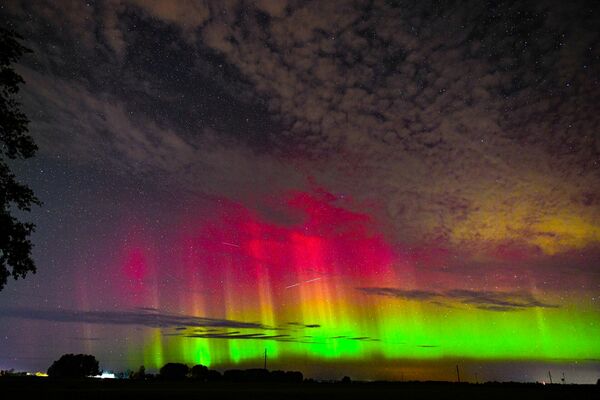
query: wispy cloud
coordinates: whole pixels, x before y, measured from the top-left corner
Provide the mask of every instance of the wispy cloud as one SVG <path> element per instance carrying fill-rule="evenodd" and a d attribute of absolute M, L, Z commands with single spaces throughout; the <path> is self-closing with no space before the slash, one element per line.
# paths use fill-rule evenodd
<path fill-rule="evenodd" d="M 496 291 L 455 289 L 443 291 L 406 290 L 397 288 L 381 287 L 360 287 L 356 289 L 368 295 L 385 296 L 408 300 L 425 301 L 442 306 L 448 306 L 445 302 L 456 302 L 473 306 L 481 310 L 501 312 L 506 311 L 517 311 L 535 307 L 546 308 L 556 308 L 560 306 L 543 302 L 537 299 L 530 293 L 522 291 Z"/>
<path fill-rule="evenodd" d="M 480 291 L 455 289 L 445 292 L 445 296 L 451 299 L 455 299 L 465 304 L 474 305 L 478 308 L 491 311 L 510 311 L 528 308 L 538 307 L 545 308 L 557 308 L 558 305 L 546 303 L 536 299 L 531 293 L 519 291 L 506 292 Z"/>
<path fill-rule="evenodd" d="M 362 287 L 356 289 L 370 295 L 374 295 L 394 297 L 406 299 L 411 300 L 430 300 L 434 298 L 439 297 L 439 293 L 431 291 L 415 290 L 405 290 L 396 288 L 382 287 Z"/>
<path fill-rule="evenodd" d="M 322 326 L 319 324 L 305 324 L 297 322 L 289 322 L 286 324 L 293 327 L 302 328 L 319 328 Z"/>
<path fill-rule="evenodd" d="M 0 318 L 15 318 L 70 323 L 79 323 L 113 325 L 135 325 L 153 328 L 164 328 L 173 327 L 178 328 L 183 326 L 192 327 L 213 327 L 243 329 L 262 329 L 271 330 L 275 328 L 255 322 L 248 322 L 224 319 L 220 319 L 187 315 L 167 313 L 146 309 L 138 309 L 127 311 L 97 311 L 56 309 L 52 310 L 25 308 L 8 308 L 0 310 Z"/>
<path fill-rule="evenodd" d="M 290 336 L 286 334 L 274 335 L 270 335 L 262 333 L 251 333 L 229 332 L 224 332 L 222 333 L 216 333 L 194 334 L 184 335 L 184 337 L 191 338 L 214 339 L 225 339 L 268 340 L 280 340 L 291 341 L 295 339 Z"/>
<path fill-rule="evenodd" d="M 209 339 L 248 340 L 270 340 L 311 344 L 318 343 L 309 335 L 302 335 L 303 329 L 314 329 L 321 328 L 320 324 L 305 324 L 298 322 L 290 322 L 283 326 L 270 326 L 257 322 L 212 318 L 162 312 L 153 308 L 144 307 L 131 310 L 121 311 L 100 311 L 78 310 L 52 309 L 12 308 L 0 309 L 0 318 L 14 318 L 66 323 L 77 323 L 107 325 L 133 325 L 154 328 L 170 329 L 173 331 L 163 332 L 162 336 L 175 336 L 184 338 Z M 337 339 L 359 341 L 378 341 L 378 339 L 365 336 L 357 337 L 337 336 L 330 339 Z M 96 338 L 71 338 L 75 340 L 100 340 Z M 288 332 L 286 333 L 273 333 L 273 332 Z"/>

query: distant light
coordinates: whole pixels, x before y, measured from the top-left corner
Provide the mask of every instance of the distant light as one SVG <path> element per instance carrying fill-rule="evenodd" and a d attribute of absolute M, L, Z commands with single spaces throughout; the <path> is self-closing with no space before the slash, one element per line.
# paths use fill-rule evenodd
<path fill-rule="evenodd" d="M 41 372 L 34 372 L 36 373 L 27 372 L 26 375 L 29 376 L 44 377 L 48 377 L 47 373 Z"/>
<path fill-rule="evenodd" d="M 115 379 L 116 377 L 114 373 L 106 372 L 102 372 L 102 374 L 100 375 L 93 376 L 93 378 L 106 379 Z"/>
<path fill-rule="evenodd" d="M 48 374 L 43 372 L 35 372 L 35 374 L 34 375 L 38 377 L 48 377 Z"/>

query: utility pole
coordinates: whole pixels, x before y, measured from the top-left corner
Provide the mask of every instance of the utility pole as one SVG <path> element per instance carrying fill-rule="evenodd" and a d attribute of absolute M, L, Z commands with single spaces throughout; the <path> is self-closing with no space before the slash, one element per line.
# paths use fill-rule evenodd
<path fill-rule="evenodd" d="M 551 373 L 552 372 L 548 371 L 548 375 L 550 380 L 550 384 L 552 384 L 553 383 Z"/>
<path fill-rule="evenodd" d="M 462 382 L 460 380 L 459 368 L 458 365 L 456 365 L 457 381 L 458 383 Z"/>
<path fill-rule="evenodd" d="M 268 369 L 267 368 L 267 348 L 265 348 L 264 355 L 264 370 Z"/>

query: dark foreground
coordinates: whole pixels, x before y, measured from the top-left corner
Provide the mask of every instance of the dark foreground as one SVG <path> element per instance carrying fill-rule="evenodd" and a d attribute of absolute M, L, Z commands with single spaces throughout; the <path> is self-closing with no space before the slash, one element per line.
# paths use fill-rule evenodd
<path fill-rule="evenodd" d="M 34 399 L 59 398 L 69 398 L 88 399 L 92 398 L 163 399 L 330 399 L 364 399 L 368 400 L 391 399 L 502 399 L 506 400 L 523 399 L 587 399 L 600 398 L 600 388 L 596 385 L 549 385 L 508 383 L 470 384 L 459 384 L 443 382 L 381 382 L 367 383 L 355 382 L 347 384 L 337 383 L 300 383 L 296 384 L 220 382 L 216 383 L 180 382 L 147 382 L 124 380 L 55 380 L 47 378 L 25 377 L 0 377 L 0 392 L 3 398 L 30 398 Z"/>

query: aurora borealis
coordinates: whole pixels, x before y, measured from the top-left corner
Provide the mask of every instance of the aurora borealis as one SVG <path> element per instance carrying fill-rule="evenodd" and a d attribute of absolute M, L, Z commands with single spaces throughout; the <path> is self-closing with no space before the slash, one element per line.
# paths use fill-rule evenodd
<path fill-rule="evenodd" d="M 0 7 L 1 24 L 18 30 L 33 51 L 17 68 L 26 80 L 21 98 L 41 154 L 14 167 L 45 204 L 25 216 L 38 225 L 33 237 L 38 273 L 10 283 L 0 294 L 0 368 L 45 369 L 64 352 L 94 353 L 104 369 L 157 369 L 167 362 L 200 363 L 218 369 L 262 366 L 265 349 L 270 368 L 301 369 L 307 376 L 329 378 L 348 374 L 361 379 L 454 379 L 454 365 L 461 365 L 465 380 L 545 380 L 549 369 L 573 382 L 595 382 L 600 375 L 600 45 L 598 7 L 582 2 L 445 3 L 400 1 L 235 1 L 179 2 L 110 0 L 86 3 L 10 1 Z"/>

